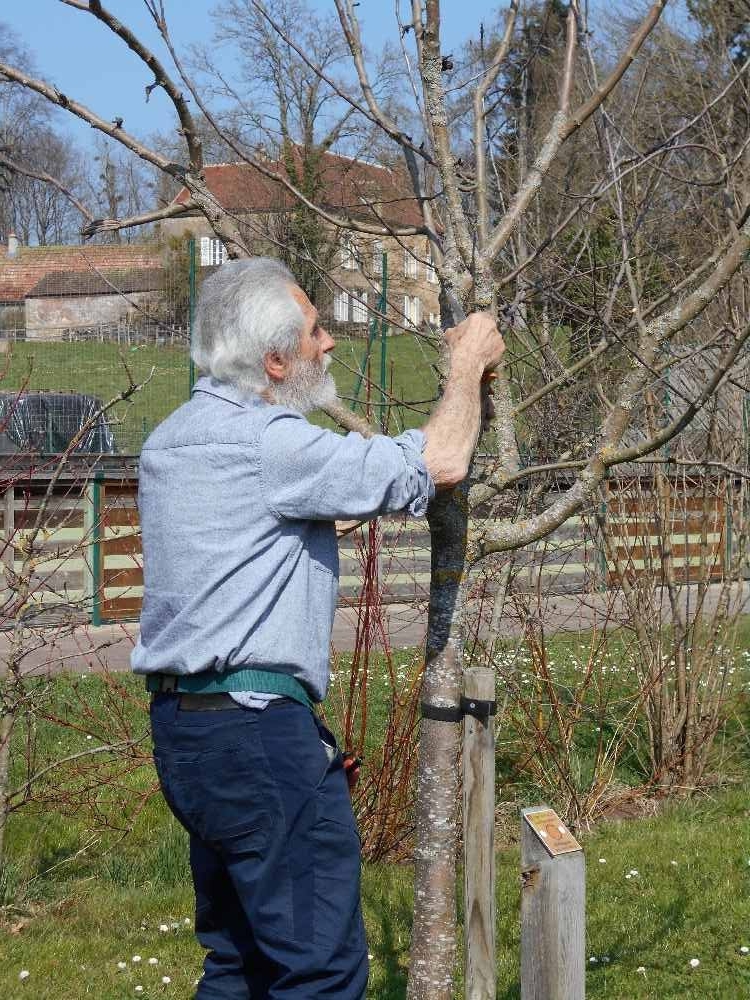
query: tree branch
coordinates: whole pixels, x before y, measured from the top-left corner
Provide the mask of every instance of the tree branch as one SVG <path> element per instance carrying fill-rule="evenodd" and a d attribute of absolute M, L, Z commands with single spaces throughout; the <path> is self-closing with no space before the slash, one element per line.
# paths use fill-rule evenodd
<path fill-rule="evenodd" d="M 103 133 L 116 140 L 136 155 L 172 176 L 182 179 L 186 169 L 181 165 L 173 162 L 150 149 L 133 136 L 114 123 L 106 121 L 81 103 L 69 98 L 56 88 L 7 64 L 0 62 L 0 75 L 11 81 L 16 82 L 28 89 L 38 93 L 51 103 L 68 111 Z"/>
<path fill-rule="evenodd" d="M 479 83 L 473 97 L 473 116 L 476 171 L 476 189 L 478 240 L 480 251 L 486 246 L 489 223 L 489 206 L 487 184 L 487 163 L 485 145 L 486 110 L 484 104 L 487 93 L 495 80 L 508 54 L 518 11 L 518 0 L 512 0 L 507 14 L 504 35 L 497 47 L 494 57 Z"/>
<path fill-rule="evenodd" d="M 435 156 L 438 166 L 448 213 L 451 222 L 455 244 L 465 268 L 470 269 L 474 258 L 474 248 L 456 177 L 454 160 L 450 145 L 445 97 L 442 82 L 442 54 L 440 50 L 440 0 L 425 0 L 426 21 L 423 26 L 419 20 L 414 22 L 414 33 L 420 32 L 421 42 L 418 48 L 426 114 L 431 130 Z M 419 3 L 413 3 L 413 9 L 419 10 Z"/>
<path fill-rule="evenodd" d="M 590 117 L 612 91 L 632 63 L 646 39 L 658 21 L 668 0 L 656 0 L 616 66 L 610 75 L 594 93 L 590 99 L 569 115 L 565 111 L 566 95 L 563 89 L 560 104 L 534 164 L 513 199 L 504 217 L 491 236 L 486 252 L 490 259 L 494 259 L 507 243 L 516 227 L 521 216 L 538 190 L 551 165 L 564 142 Z M 570 46 L 570 34 L 567 41 Z"/>
<path fill-rule="evenodd" d="M 196 202 L 191 198 L 180 204 L 173 203 L 163 208 L 121 219 L 92 219 L 89 225 L 82 228 L 81 233 L 87 239 L 101 232 L 111 232 L 143 225 L 153 222 L 180 216 L 199 207 Z"/>
<path fill-rule="evenodd" d="M 81 0 L 60 0 L 66 5 L 91 15 L 104 24 L 126 44 L 146 65 L 153 72 L 156 82 L 166 92 L 174 107 L 181 125 L 181 131 L 189 151 L 191 170 L 197 172 L 202 168 L 203 162 L 201 145 L 193 119 L 182 94 L 174 83 L 161 62 L 133 33 L 130 29 L 102 6 L 101 2 L 90 4 Z"/>
<path fill-rule="evenodd" d="M 642 446 L 618 451 L 616 449 L 632 419 L 636 398 L 643 391 L 659 350 L 690 322 L 698 316 L 738 271 L 750 247 L 750 219 L 747 219 L 712 274 L 681 303 L 652 320 L 646 327 L 638 351 L 631 360 L 630 371 L 624 378 L 617 402 L 605 421 L 598 446 L 587 462 L 575 484 L 541 514 L 524 522 L 522 526 L 505 521 L 486 532 L 478 544 L 481 555 L 513 549 L 538 540 L 554 530 L 593 498 L 609 467 L 635 458 L 659 447 L 671 438 L 658 434 Z M 470 502 L 473 507 L 492 498 L 502 487 L 502 477 L 495 477 L 493 481 L 473 487 L 470 493 Z M 672 423 L 672 436 L 680 431 L 697 411 L 692 404 L 685 412 L 692 411 L 684 423 L 685 414 Z M 726 356 L 733 359 L 750 334 L 749 327 Z"/>
<path fill-rule="evenodd" d="M 259 0 L 249 0 L 254 7 L 280 37 L 322 81 L 326 83 L 339 98 L 347 103 L 369 121 L 378 126 L 397 143 L 432 164 L 434 162 L 425 149 L 417 147 L 412 141 L 381 108 L 372 90 L 362 56 L 361 45 L 356 49 L 351 47 L 358 42 L 358 27 L 352 30 L 342 19 L 342 28 L 350 50 L 367 104 L 367 108 L 346 93 L 321 67 L 310 60 L 306 53 L 268 12 Z M 340 0 L 335 0 L 340 20 L 345 16 Z"/>
<path fill-rule="evenodd" d="M 248 154 L 233 137 L 223 129 L 202 98 L 195 84 L 188 75 L 174 48 L 165 22 L 158 27 L 182 80 L 204 116 L 221 140 L 227 144 L 245 163 L 259 171 L 262 175 L 283 187 L 301 204 L 335 227 L 379 236 L 400 235 L 429 235 L 425 227 L 405 226 L 377 226 L 367 222 L 333 214 L 320 207 L 309 199 L 283 174 L 274 171 L 260 161 Z M 188 185 L 195 200 L 198 193 Z"/>

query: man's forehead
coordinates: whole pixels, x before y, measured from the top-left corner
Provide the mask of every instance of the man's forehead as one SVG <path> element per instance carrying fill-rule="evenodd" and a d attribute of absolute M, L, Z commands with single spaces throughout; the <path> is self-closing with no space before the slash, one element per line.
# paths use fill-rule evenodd
<path fill-rule="evenodd" d="M 292 287 L 292 296 L 301 308 L 306 326 L 313 332 L 318 324 L 319 316 L 318 311 L 310 301 L 303 289 L 296 285 Z"/>

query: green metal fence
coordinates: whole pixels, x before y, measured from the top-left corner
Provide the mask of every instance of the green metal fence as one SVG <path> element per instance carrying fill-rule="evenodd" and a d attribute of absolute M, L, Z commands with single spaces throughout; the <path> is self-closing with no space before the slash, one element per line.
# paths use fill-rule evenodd
<path fill-rule="evenodd" d="M 91 267 L 83 270 L 75 248 L 56 248 L 75 260 L 78 271 L 58 271 L 27 298 L 25 310 L 0 306 L 0 348 L 5 348 L 5 357 L 0 356 L 0 391 L 12 400 L 15 394 L 82 394 L 107 404 L 134 383 L 140 387 L 127 401 L 117 402 L 107 414 L 117 455 L 137 457 L 144 441 L 156 425 L 188 399 L 197 374 L 190 357 L 190 333 L 201 283 L 214 268 L 200 266 L 194 239 L 175 247 L 154 243 L 150 250 L 155 267 L 128 272 Z M 321 320 L 338 340 L 332 369 L 343 400 L 391 432 L 423 423 L 436 390 L 434 367 L 437 353 L 429 336 L 400 334 L 386 319 L 388 287 L 388 260 L 383 254 L 382 282 L 377 299 L 371 297 L 367 323 L 342 324 L 322 310 Z M 39 257 L 51 258 L 50 248 L 24 248 L 31 267 Z M 36 443 L 40 450 L 55 451 L 53 447 Z M 50 420 L 56 418 L 50 401 Z"/>

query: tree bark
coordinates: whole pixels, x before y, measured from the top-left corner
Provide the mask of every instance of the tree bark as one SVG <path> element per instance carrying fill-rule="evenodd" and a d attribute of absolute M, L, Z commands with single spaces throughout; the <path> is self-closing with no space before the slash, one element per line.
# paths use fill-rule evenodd
<path fill-rule="evenodd" d="M 414 912 L 407 1000 L 451 1000 L 456 956 L 456 847 L 460 781 L 459 760 L 461 723 L 423 718 L 420 732 L 416 832 Z M 460 487 L 451 494 L 438 497 L 431 505 L 428 516 L 430 526 L 432 581 L 430 595 L 425 675 L 423 686 L 423 704 L 447 708 L 458 708 L 461 690 L 464 638 L 464 590 L 468 520 L 465 487 Z"/>

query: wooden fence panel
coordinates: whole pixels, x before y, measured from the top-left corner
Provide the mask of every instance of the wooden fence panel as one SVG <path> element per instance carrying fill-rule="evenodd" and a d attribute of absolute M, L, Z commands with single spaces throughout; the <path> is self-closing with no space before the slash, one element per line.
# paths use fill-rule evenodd
<path fill-rule="evenodd" d="M 101 495 L 99 558 L 100 614 L 103 621 L 118 621 L 137 617 L 140 613 L 143 594 L 143 566 L 139 514 L 137 508 L 137 483 L 132 481 L 112 481 L 102 484 Z"/>

